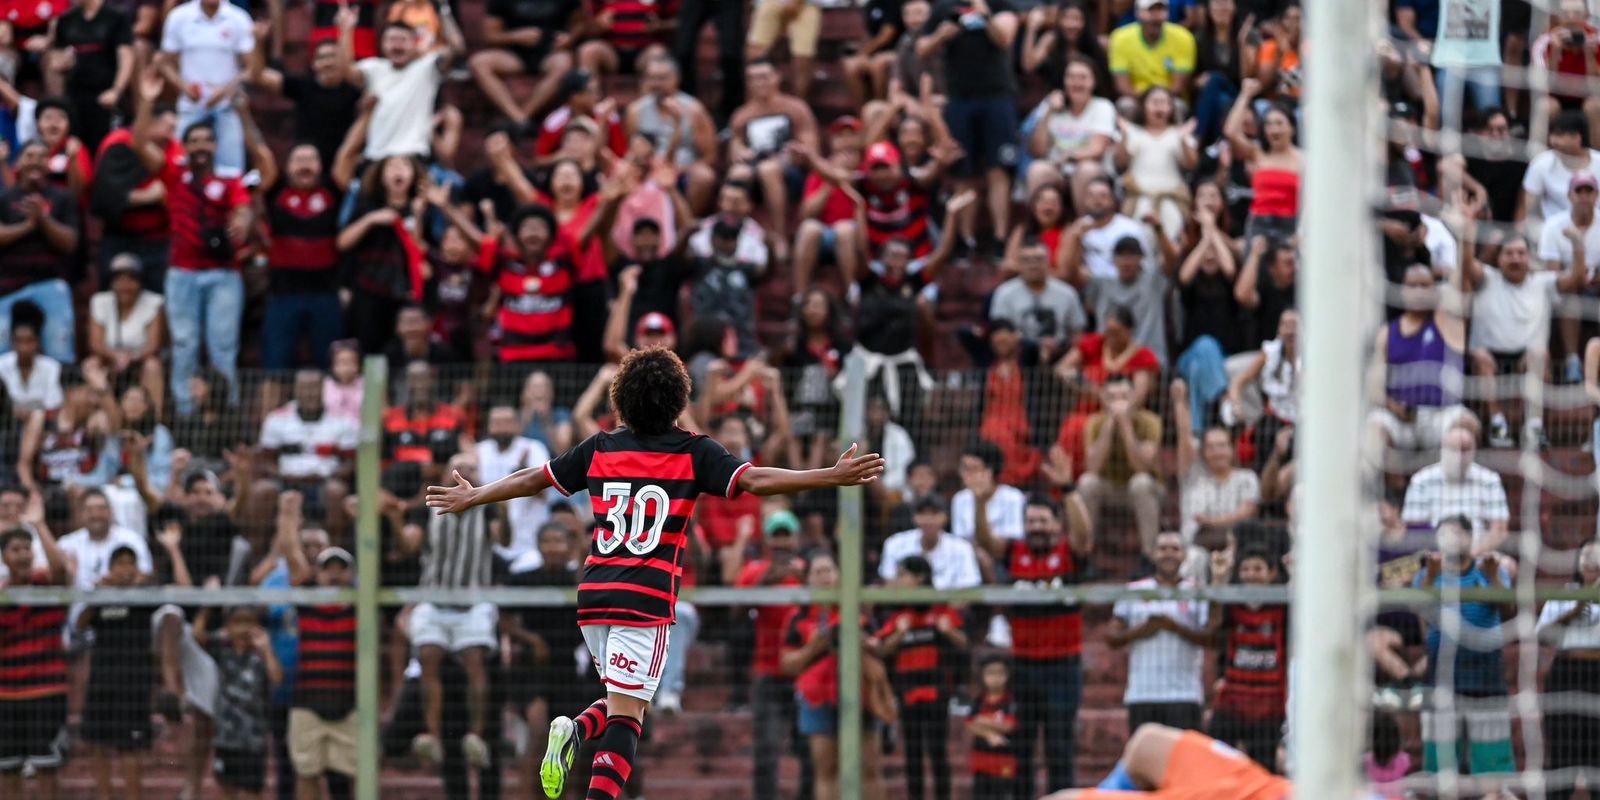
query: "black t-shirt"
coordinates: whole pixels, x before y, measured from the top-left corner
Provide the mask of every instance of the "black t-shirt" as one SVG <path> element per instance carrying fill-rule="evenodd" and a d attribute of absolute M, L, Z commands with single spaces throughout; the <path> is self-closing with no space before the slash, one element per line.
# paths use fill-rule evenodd
<path fill-rule="evenodd" d="M 81 6 L 75 6 L 57 19 L 52 45 L 55 49 L 70 48 L 74 51 L 75 65 L 67 77 L 67 88 L 73 92 L 98 93 L 110 88 L 114 84 L 117 67 L 117 48 L 132 44 L 132 31 L 130 18 L 120 10 L 110 6 L 103 6 L 93 18 L 88 18 Z"/>
<path fill-rule="evenodd" d="M 239 534 L 239 530 L 227 513 L 219 512 L 189 519 L 184 523 L 184 534 L 181 548 L 195 586 L 202 585 L 208 577 L 214 576 L 224 580 L 228 577 L 234 539 Z"/>
<path fill-rule="evenodd" d="M 1296 283 L 1292 283 L 1281 289 L 1275 286 L 1271 278 L 1264 273 L 1264 268 L 1258 284 L 1259 303 L 1254 312 L 1254 330 L 1249 341 L 1245 342 L 1243 349 L 1253 350 L 1259 348 L 1261 343 L 1276 338 L 1279 319 L 1285 310 L 1294 309 L 1296 304 Z"/>
<path fill-rule="evenodd" d="M 954 22 L 964 30 L 946 45 L 942 55 L 947 92 L 952 99 L 980 99 L 998 97 L 1014 97 L 1018 90 L 1011 63 L 1010 51 L 996 46 L 987 33 L 987 21 L 975 13 L 967 0 L 938 0 L 922 34 L 930 35 L 945 21 Z M 988 4 L 993 14 L 1015 11 L 1007 0 L 994 0 Z"/>
<path fill-rule="evenodd" d="M 526 607 L 520 610 L 523 628 L 541 636 L 549 647 L 552 665 L 571 665 L 572 656 L 583 639 L 577 620 L 576 606 L 555 607 Z M 572 589 L 578 586 L 579 580 L 577 572 L 566 568 L 552 568 L 548 564 L 538 569 L 509 573 L 503 582 L 506 586 L 521 588 L 552 588 Z"/>
<path fill-rule="evenodd" d="M 896 354 L 904 352 L 915 345 L 917 312 L 916 299 L 925 283 L 920 273 L 907 274 L 897 285 L 892 287 L 873 271 L 868 270 L 861 280 L 857 320 L 857 342 L 868 351 L 883 354 Z"/>
<path fill-rule="evenodd" d="M 631 303 L 627 334 L 631 341 L 636 323 L 648 313 L 661 313 L 678 325 L 678 300 L 681 288 L 688 278 L 687 267 L 682 257 L 670 256 L 649 261 L 620 261 L 612 271 L 613 276 L 620 274 L 621 270 L 634 265 L 641 267 L 637 291 Z"/>
<path fill-rule="evenodd" d="M 457 192 L 457 202 L 469 204 L 475 211 L 482 200 L 488 199 L 493 205 L 496 216 L 501 220 L 510 220 L 515 211 L 521 205 L 510 188 L 496 180 L 495 171 L 492 167 L 484 167 L 470 174 L 463 185 Z M 523 172 L 530 183 L 534 182 L 535 174 L 523 166 Z"/>
<path fill-rule="evenodd" d="M 863 8 L 869 36 L 876 37 L 885 26 L 891 27 L 898 33 L 903 32 L 904 26 L 901 15 L 902 0 L 869 0 Z"/>
<path fill-rule="evenodd" d="M 325 169 L 330 168 L 348 130 L 354 124 L 363 90 L 347 81 L 332 87 L 325 87 L 309 74 L 284 74 L 283 78 L 282 95 L 296 104 L 295 129 L 296 139 L 313 143 L 321 156 Z"/>
<path fill-rule="evenodd" d="M 43 233 L 36 229 L 0 249 L 0 295 L 9 294 L 33 283 L 66 277 L 67 259 L 51 245 Z M 47 185 L 38 193 L 48 207 L 47 214 L 57 222 L 75 230 L 79 227 L 78 204 L 71 195 L 53 186 Z M 0 224 L 13 225 L 23 222 L 28 216 L 23 204 L 31 194 L 16 186 L 0 192 Z"/>
<path fill-rule="evenodd" d="M 577 0 L 490 0 L 487 6 L 487 14 L 500 20 L 507 30 L 530 27 L 535 27 L 552 34 L 566 28 L 572 15 L 581 5 Z M 547 40 L 542 45 L 548 46 Z"/>
<path fill-rule="evenodd" d="M 98 607 L 91 625 L 94 635 L 91 651 L 91 671 L 94 678 L 93 683 L 104 686 L 121 685 L 125 687 L 146 682 L 154 674 L 151 665 L 151 619 L 156 607 L 152 605 L 140 606 L 113 606 Z"/>
<path fill-rule="evenodd" d="M 1526 167 L 1526 162 L 1510 159 L 1485 159 L 1468 157 L 1467 162 L 1467 173 L 1484 186 L 1492 219 L 1499 222 L 1511 222 L 1514 218 L 1516 209 L 1522 190 L 1522 180 Z M 1455 265 L 1445 265 L 1452 270 Z"/>
<path fill-rule="evenodd" d="M 1198 338 L 1208 334 L 1216 339 L 1226 354 L 1240 352 L 1240 336 L 1238 314 L 1239 308 L 1233 294 L 1233 282 L 1219 272 L 1209 274 L 1201 271 L 1189 285 L 1179 289 L 1183 313 L 1184 325 L 1179 352 L 1183 352 Z"/>

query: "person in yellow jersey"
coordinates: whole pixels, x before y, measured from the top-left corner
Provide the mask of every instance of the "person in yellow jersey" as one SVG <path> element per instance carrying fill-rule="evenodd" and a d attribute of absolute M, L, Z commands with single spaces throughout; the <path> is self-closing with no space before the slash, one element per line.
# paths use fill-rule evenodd
<path fill-rule="evenodd" d="M 1109 43 L 1110 70 L 1119 96 L 1132 97 L 1139 96 L 1152 86 L 1160 86 L 1180 97 L 1186 96 L 1196 64 L 1197 50 L 1193 34 L 1182 26 L 1168 21 L 1168 0 L 1136 0 L 1137 20 L 1113 30 Z"/>

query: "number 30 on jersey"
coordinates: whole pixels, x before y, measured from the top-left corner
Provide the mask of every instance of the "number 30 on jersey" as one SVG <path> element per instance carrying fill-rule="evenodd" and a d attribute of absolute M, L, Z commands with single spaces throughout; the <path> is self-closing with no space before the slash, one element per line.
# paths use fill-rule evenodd
<path fill-rule="evenodd" d="M 659 545 L 670 510 L 670 499 L 665 489 L 652 483 L 639 486 L 636 492 L 629 482 L 605 482 L 602 488 L 609 530 L 601 529 L 596 532 L 596 548 L 601 555 L 609 555 L 622 546 L 635 555 L 646 556 Z M 646 531 L 647 517 L 650 525 Z"/>

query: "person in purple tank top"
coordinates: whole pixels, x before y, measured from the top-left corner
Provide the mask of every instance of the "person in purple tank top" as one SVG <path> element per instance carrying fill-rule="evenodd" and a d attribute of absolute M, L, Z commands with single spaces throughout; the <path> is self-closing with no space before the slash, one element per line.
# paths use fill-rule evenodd
<path fill-rule="evenodd" d="M 1391 451 L 1431 451 L 1437 449 L 1443 432 L 1469 412 L 1461 403 L 1466 335 L 1464 319 L 1439 289 L 1433 269 L 1418 263 L 1405 272 L 1400 301 L 1405 311 L 1377 334 L 1376 350 L 1386 367 L 1386 406 L 1375 411 L 1369 425 L 1381 448 L 1368 451 L 1385 453 L 1385 464 L 1400 466 Z"/>

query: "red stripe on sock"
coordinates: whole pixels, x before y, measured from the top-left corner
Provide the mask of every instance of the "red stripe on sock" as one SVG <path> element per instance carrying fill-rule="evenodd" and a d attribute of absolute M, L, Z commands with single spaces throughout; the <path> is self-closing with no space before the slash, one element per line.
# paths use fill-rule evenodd
<path fill-rule="evenodd" d="M 607 777 L 600 775 L 593 775 L 590 784 L 586 800 L 614 800 L 621 795 L 621 787 L 618 783 Z"/>

